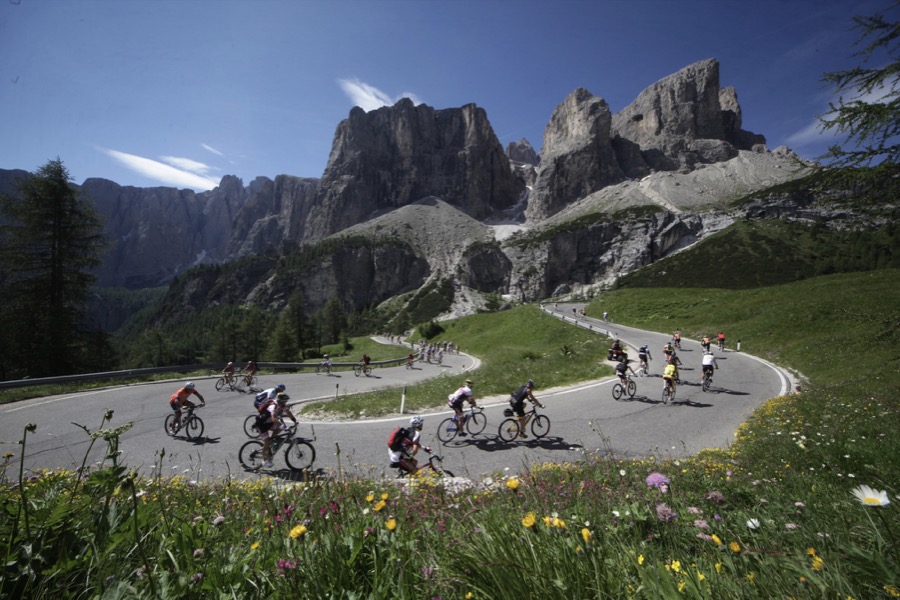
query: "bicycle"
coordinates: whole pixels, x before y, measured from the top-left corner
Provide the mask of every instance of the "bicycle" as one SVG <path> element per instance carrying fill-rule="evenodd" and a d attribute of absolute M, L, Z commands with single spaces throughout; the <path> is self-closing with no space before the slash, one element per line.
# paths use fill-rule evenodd
<path fill-rule="evenodd" d="M 647 358 L 640 358 L 639 367 L 636 374 L 640 376 L 650 376 L 649 369 L 649 362 Z"/>
<path fill-rule="evenodd" d="M 546 415 L 538 414 L 536 405 L 532 405 L 531 410 L 525 413 L 525 417 L 524 424 L 520 424 L 519 418 L 512 416 L 512 409 L 505 409 L 504 414 L 511 417 L 501 422 L 498 431 L 498 435 L 503 442 L 511 442 L 524 434 L 524 429 L 530 422 L 531 426 L 531 431 L 535 438 L 539 439 L 544 437 L 549 433 L 550 427 L 550 419 Z"/>
<path fill-rule="evenodd" d="M 294 423 L 293 425 L 276 433 L 270 441 L 270 454 L 273 459 L 281 448 L 285 447 L 284 457 L 287 467 L 294 471 L 308 470 L 315 460 L 316 454 L 315 448 L 304 438 L 295 436 L 298 424 Z M 263 453 L 264 442 L 257 440 L 250 440 L 242 445 L 239 451 L 238 460 L 243 467 L 248 470 L 256 471 L 264 466 L 265 460 Z"/>
<path fill-rule="evenodd" d="M 679 338 L 674 338 L 674 336 L 672 342 L 675 349 L 680 350 L 682 349 L 681 344 L 681 339 Z"/>
<path fill-rule="evenodd" d="M 354 373 L 356 377 L 358 377 L 363 374 L 367 377 L 371 376 L 372 367 L 366 364 L 362 363 L 358 363 L 354 368 Z"/>
<path fill-rule="evenodd" d="M 324 373 L 328 375 L 331 375 L 332 368 L 332 364 L 324 361 L 317 365 L 316 370 L 316 374 Z"/>
<path fill-rule="evenodd" d="M 718 348 L 720 352 L 724 352 L 725 350 L 725 341 L 723 338 L 719 338 L 718 341 Z"/>
<path fill-rule="evenodd" d="M 177 427 L 173 427 L 176 416 L 174 413 L 167 415 L 164 421 L 164 428 L 168 436 L 175 437 L 181 430 L 185 430 L 185 434 L 188 439 L 194 439 L 202 436 L 204 429 L 204 424 L 201 418 L 194 413 L 195 407 L 188 407 L 180 422 Z"/>
<path fill-rule="evenodd" d="M 471 407 L 462 414 L 463 423 L 460 428 L 455 415 L 447 418 L 440 422 L 438 427 L 437 436 L 440 441 L 445 444 L 453 440 L 459 435 L 460 429 L 464 427 L 466 432 L 470 435 L 478 435 L 486 428 L 487 420 L 483 413 L 483 408 L 479 406 Z"/>
<path fill-rule="evenodd" d="M 229 378 L 225 377 L 221 377 L 216 381 L 215 385 L 216 391 L 222 391 L 224 387 L 228 387 L 232 391 L 236 391 L 238 388 L 238 380 L 234 377 Z"/>
<path fill-rule="evenodd" d="M 702 380 L 701 387 L 703 392 L 708 392 L 711 386 L 712 382 L 712 376 L 709 372 L 704 372 Z"/>
<path fill-rule="evenodd" d="M 235 383 L 235 389 L 243 393 L 245 390 L 245 386 L 252 391 L 258 385 L 258 380 L 256 376 L 247 374 L 249 375 L 241 375 L 236 378 Z"/>
<path fill-rule="evenodd" d="M 664 383 L 664 386 L 662 394 L 662 403 L 666 404 L 671 401 L 674 402 L 675 392 L 674 388 L 667 383 Z"/>
<path fill-rule="evenodd" d="M 636 384 L 630 377 L 626 375 L 626 382 L 623 386 L 621 380 L 614 385 L 612 389 L 612 395 L 615 400 L 619 400 L 627 394 L 628 398 L 633 398 L 636 392 Z"/>
<path fill-rule="evenodd" d="M 431 449 L 422 447 L 429 456 L 429 461 L 417 466 L 416 470 L 411 472 L 404 469 L 398 466 L 398 479 L 406 477 L 421 477 L 421 471 L 429 470 L 439 477 L 454 477 L 453 472 L 443 469 L 442 462 L 443 458 L 435 454 Z"/>

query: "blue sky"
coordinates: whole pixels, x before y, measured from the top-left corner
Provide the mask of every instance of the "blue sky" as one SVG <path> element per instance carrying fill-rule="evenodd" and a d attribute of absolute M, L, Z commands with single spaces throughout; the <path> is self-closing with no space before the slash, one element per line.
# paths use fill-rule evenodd
<path fill-rule="evenodd" d="M 322 176 L 336 129 L 355 104 L 369 110 L 406 96 L 440 110 L 474 103 L 484 108 L 502 146 L 525 137 L 539 152 L 544 129 L 557 105 L 579 86 L 606 100 L 614 113 L 628 105 L 645 87 L 695 61 L 716 57 L 720 62 L 720 85 L 735 87 L 743 112 L 744 129 L 765 135 L 770 149 L 785 144 L 809 159 L 822 153 L 834 138 L 821 136 L 814 125 L 834 95 L 821 81 L 823 73 L 857 66 L 851 17 L 889 11 L 894 0 L 314 0 L 3 0 L 0 11 L 0 168 L 33 170 L 59 156 L 76 182 L 99 176 L 124 185 L 211 189 L 228 173 L 249 182 L 257 176 Z"/>

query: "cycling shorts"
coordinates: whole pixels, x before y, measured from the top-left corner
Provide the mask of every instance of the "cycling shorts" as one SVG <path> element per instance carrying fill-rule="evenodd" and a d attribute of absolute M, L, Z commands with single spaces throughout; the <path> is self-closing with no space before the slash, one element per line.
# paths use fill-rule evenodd
<path fill-rule="evenodd" d="M 454 409 L 455 411 L 460 412 L 462 411 L 463 403 L 465 402 L 465 398 L 461 398 L 457 400 L 448 400 L 448 406 Z"/>
<path fill-rule="evenodd" d="M 713 365 L 702 365 L 702 370 L 704 374 L 708 373 L 708 374 L 712 375 L 714 369 Z"/>
<path fill-rule="evenodd" d="M 182 409 L 180 403 L 176 402 L 170 401 L 170 406 L 175 413 L 181 413 Z"/>
<path fill-rule="evenodd" d="M 525 414 L 524 406 L 525 404 L 524 400 L 520 401 L 517 400 L 513 397 L 511 397 L 510 402 L 511 407 L 515 414 L 520 417 L 524 416 Z"/>

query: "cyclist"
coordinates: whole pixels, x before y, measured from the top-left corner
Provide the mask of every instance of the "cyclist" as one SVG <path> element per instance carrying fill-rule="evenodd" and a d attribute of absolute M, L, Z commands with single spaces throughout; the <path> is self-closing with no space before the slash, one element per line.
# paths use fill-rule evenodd
<path fill-rule="evenodd" d="M 705 352 L 710 350 L 711 342 L 710 338 L 707 334 L 702 338 L 701 342 L 701 346 Z"/>
<path fill-rule="evenodd" d="M 464 385 L 459 388 L 453 393 L 448 396 L 448 405 L 454 410 L 455 414 L 454 418 L 456 422 L 458 431 L 458 435 L 462 436 L 466 435 L 463 427 L 465 420 L 465 416 L 462 408 L 463 402 L 468 401 L 471 406 L 476 408 L 476 401 L 471 387 L 473 384 L 472 380 L 467 379 Z"/>
<path fill-rule="evenodd" d="M 649 374 L 649 362 L 652 358 L 648 345 L 644 344 L 639 348 L 638 353 L 640 369 L 643 370 L 644 374 Z"/>
<path fill-rule="evenodd" d="M 252 377 L 256 375 L 258 369 L 256 361 L 252 360 L 248 360 L 247 365 L 241 369 L 240 373 L 244 375 L 245 380 L 248 386 L 251 384 Z"/>
<path fill-rule="evenodd" d="M 717 335 L 718 346 L 720 351 L 724 351 L 725 345 L 725 341 L 726 337 L 724 333 L 720 331 Z"/>
<path fill-rule="evenodd" d="M 672 397 L 674 397 L 676 388 L 675 381 L 677 374 L 677 369 L 675 365 L 670 362 L 665 368 L 664 373 L 663 371 L 664 386 L 666 386 L 670 389 Z"/>
<path fill-rule="evenodd" d="M 663 348 L 663 353 L 665 357 L 666 363 L 670 362 L 671 357 L 674 353 L 674 348 L 671 341 L 665 344 Z"/>
<path fill-rule="evenodd" d="M 277 399 L 277 394 L 285 392 L 286 388 L 285 384 L 279 384 L 274 387 L 258 393 L 254 399 L 254 406 L 258 409 L 266 402 Z"/>
<path fill-rule="evenodd" d="M 620 382 L 622 386 L 627 388 L 627 376 L 626 371 L 630 371 L 634 375 L 635 373 L 633 369 L 629 366 L 626 361 L 622 361 L 617 363 L 615 367 L 616 373 Z"/>
<path fill-rule="evenodd" d="M 415 361 L 415 354 L 411 352 L 411 353 L 408 354 L 407 358 L 407 362 L 406 367 L 411 368 L 412 367 Z"/>
<path fill-rule="evenodd" d="M 368 367 L 370 363 L 371 359 L 367 354 L 364 354 L 361 361 L 364 366 Z"/>
<path fill-rule="evenodd" d="M 205 400 L 201 394 L 197 391 L 194 382 L 189 382 L 170 397 L 170 406 L 176 415 L 172 427 L 172 431 L 180 429 L 182 408 L 194 408 L 196 405 L 188 399 L 192 394 L 197 396 L 200 400 L 201 406 L 205 406 Z"/>
<path fill-rule="evenodd" d="M 608 323 L 609 319 L 608 320 L 609 314 L 609 313 L 605 311 L 603 313 L 603 320 Z"/>
<path fill-rule="evenodd" d="M 680 381 L 680 374 L 677 367 L 683 363 L 674 351 L 669 355 L 667 357 L 667 364 L 674 366 L 674 377 L 676 381 Z"/>
<path fill-rule="evenodd" d="M 527 400 L 539 407 L 543 408 L 543 404 L 538 401 L 533 394 L 533 390 L 535 386 L 534 381 L 529 379 L 525 384 L 512 393 L 509 401 L 512 409 L 517 416 L 519 423 L 520 437 L 524 438 L 528 437 L 524 430 L 528 420 L 525 413 L 524 408 L 525 401 Z"/>
<path fill-rule="evenodd" d="M 623 351 L 622 347 L 621 342 L 618 338 L 615 338 L 613 343 L 609 350 L 609 360 L 618 360 Z"/>
<path fill-rule="evenodd" d="M 705 351 L 702 360 L 702 376 L 712 378 L 713 370 L 719 368 L 715 357 L 711 351 Z"/>
<path fill-rule="evenodd" d="M 276 435 L 276 430 L 284 430 L 288 428 L 282 421 L 285 416 L 289 417 L 295 426 L 298 421 L 287 405 L 287 401 L 290 399 L 287 393 L 278 393 L 274 401 L 268 401 L 260 407 L 260 417 L 257 421 L 257 427 L 263 440 L 263 450 L 264 466 L 268 468 L 272 468 L 273 464 L 270 448 L 271 441 Z"/>
<path fill-rule="evenodd" d="M 224 375 L 225 382 L 229 385 L 232 385 L 234 382 L 234 378 L 235 368 L 233 362 L 229 361 L 224 369 L 221 371 Z"/>
<path fill-rule="evenodd" d="M 681 349 L 681 334 L 680 330 L 676 330 L 673 335 L 673 340 L 675 348 L 680 349 Z"/>
<path fill-rule="evenodd" d="M 418 465 L 414 456 L 422 447 L 420 439 L 423 426 L 425 420 L 420 416 L 415 416 L 410 419 L 410 426 L 407 430 L 406 435 L 403 439 L 399 450 L 388 449 L 391 468 L 399 468 L 408 473 L 415 473 L 418 469 Z M 432 450 L 427 447 L 423 447 L 428 452 Z"/>

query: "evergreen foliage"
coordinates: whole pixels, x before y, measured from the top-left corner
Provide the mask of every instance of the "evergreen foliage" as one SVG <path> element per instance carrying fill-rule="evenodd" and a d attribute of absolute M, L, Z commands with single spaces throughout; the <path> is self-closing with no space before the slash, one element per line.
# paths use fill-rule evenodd
<path fill-rule="evenodd" d="M 95 278 L 90 270 L 100 265 L 100 256 L 106 245 L 101 221 L 89 200 L 82 197 L 70 183 L 71 177 L 58 157 L 19 181 L 18 197 L 3 196 L 0 205 L 3 217 L 0 229 L 0 287 L 2 294 L 0 312 L 5 326 L 0 331 L 0 374 L 5 379 L 59 375 L 78 372 L 90 365 L 106 366 L 107 361 L 112 359 L 108 337 L 85 322 L 85 308 L 88 295 Z"/>

